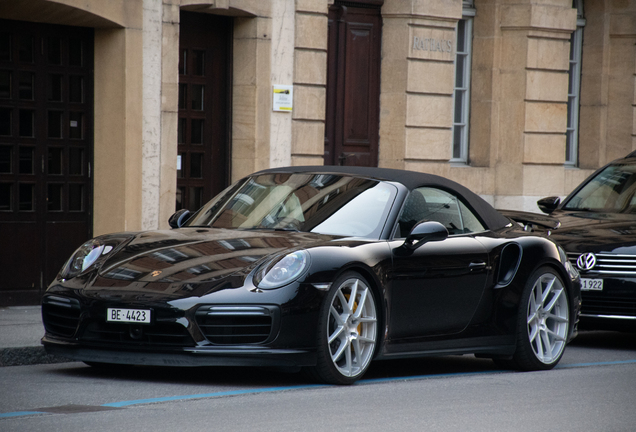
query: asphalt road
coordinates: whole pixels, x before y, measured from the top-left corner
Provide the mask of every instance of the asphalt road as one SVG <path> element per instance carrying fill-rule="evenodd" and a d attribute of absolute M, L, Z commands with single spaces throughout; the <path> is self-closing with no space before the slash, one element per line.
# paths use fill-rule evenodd
<path fill-rule="evenodd" d="M 491 361 L 470 356 L 429 358 L 375 363 L 360 383 L 347 387 L 313 385 L 301 375 L 261 369 L 229 368 L 189 369 L 157 368 L 132 368 L 114 371 L 97 370 L 78 363 L 0 368 L 0 431 L 162 431 L 166 430 L 265 431 L 322 431 L 327 430 L 350 431 L 410 430 L 427 431 L 636 431 L 636 334 L 594 332 L 581 334 L 568 348 L 560 364 L 554 371 L 521 373 L 498 370 Z"/>

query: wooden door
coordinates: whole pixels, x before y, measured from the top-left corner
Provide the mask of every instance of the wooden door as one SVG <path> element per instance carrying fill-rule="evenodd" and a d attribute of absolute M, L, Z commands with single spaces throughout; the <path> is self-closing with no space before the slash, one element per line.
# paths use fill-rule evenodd
<path fill-rule="evenodd" d="M 381 38 L 381 16 L 379 7 L 354 7 L 335 4 L 329 10 L 327 93 L 324 161 L 326 165 L 378 166 L 380 60 Z"/>
<path fill-rule="evenodd" d="M 92 235 L 92 184 L 90 172 L 93 150 L 93 29 L 0 20 L 0 275 L 0 304 L 34 304 L 74 250 Z"/>
<path fill-rule="evenodd" d="M 227 186 L 229 181 L 229 153 L 230 89 L 230 61 L 232 34 L 232 20 L 228 17 L 182 11 L 180 26 L 178 157 L 176 211 L 183 208 L 194 211 Z"/>

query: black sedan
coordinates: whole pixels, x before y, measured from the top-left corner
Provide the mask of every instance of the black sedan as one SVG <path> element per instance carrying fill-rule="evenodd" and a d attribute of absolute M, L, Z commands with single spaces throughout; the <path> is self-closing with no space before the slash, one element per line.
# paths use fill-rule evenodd
<path fill-rule="evenodd" d="M 42 341 L 48 352 L 97 366 L 114 365 L 216 366 L 233 365 L 304 368 L 313 378 L 326 383 L 351 384 L 364 374 L 372 360 L 431 355 L 468 354 L 491 358 L 503 366 L 525 370 L 550 370 L 560 361 L 567 342 L 575 335 L 580 305 L 580 278 L 563 251 L 549 239 L 528 233 L 464 187 L 438 176 L 390 169 L 339 167 L 293 167 L 261 171 L 236 182 L 193 214 L 182 209 L 170 218 L 171 230 L 103 235 L 87 242 L 73 254 L 42 298 L 42 313 L 46 333 Z"/>
<path fill-rule="evenodd" d="M 552 231 L 552 237 L 558 241 L 567 252 L 571 262 L 577 266 L 581 274 L 582 281 L 581 285 L 583 301 L 581 315 L 581 328 L 590 329 L 636 331 L 636 151 L 626 157 L 612 162 L 596 171 L 561 202 L 558 197 L 549 197 L 538 201 L 541 210 L 560 220 L 560 227 Z"/>

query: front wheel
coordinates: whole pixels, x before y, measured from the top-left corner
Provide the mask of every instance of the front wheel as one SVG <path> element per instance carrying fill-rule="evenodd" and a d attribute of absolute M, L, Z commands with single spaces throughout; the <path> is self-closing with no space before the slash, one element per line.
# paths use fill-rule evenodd
<path fill-rule="evenodd" d="M 351 384 L 361 378 L 366 371 L 373 357 L 378 337 L 378 326 L 377 311 L 373 293 L 366 280 L 360 274 L 353 272 L 347 272 L 336 279 L 327 295 L 321 310 L 317 335 L 317 365 L 309 370 L 311 375 L 320 381 L 332 384 Z"/>
<path fill-rule="evenodd" d="M 560 276 L 552 269 L 548 267 L 541 267 L 536 270 L 528 281 L 523 293 L 519 308 L 517 338 L 517 348 L 512 360 L 509 365 L 517 369 L 526 371 L 533 370 L 545 370 L 552 369 L 560 360 L 566 347 L 569 331 L 569 305 L 567 292 Z"/>

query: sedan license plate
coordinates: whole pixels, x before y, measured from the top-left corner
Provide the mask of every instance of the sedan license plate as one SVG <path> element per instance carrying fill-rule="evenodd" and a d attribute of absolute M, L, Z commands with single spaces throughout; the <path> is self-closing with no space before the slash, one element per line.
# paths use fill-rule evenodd
<path fill-rule="evenodd" d="M 603 289 L 603 279 L 591 279 L 581 278 L 581 290 L 584 291 L 602 291 Z"/>
<path fill-rule="evenodd" d="M 150 324 L 151 314 L 150 310 L 133 309 L 111 308 L 107 308 L 107 314 L 106 321 L 111 322 L 133 323 Z"/>

